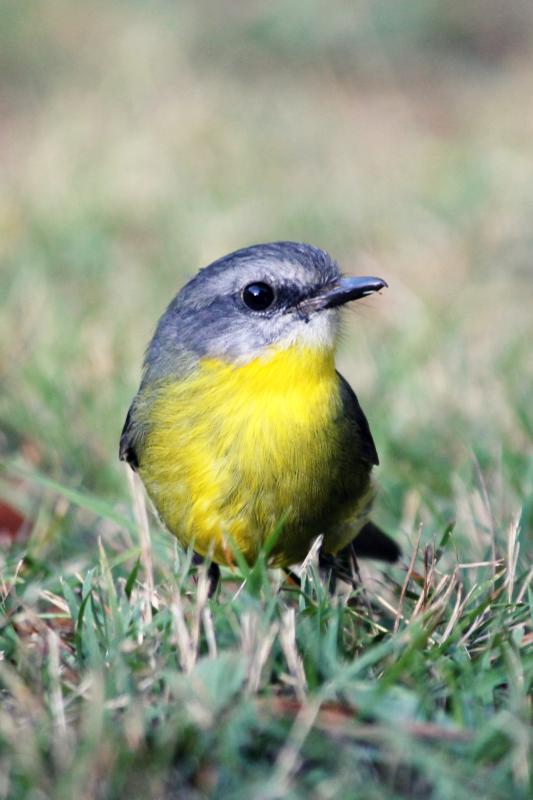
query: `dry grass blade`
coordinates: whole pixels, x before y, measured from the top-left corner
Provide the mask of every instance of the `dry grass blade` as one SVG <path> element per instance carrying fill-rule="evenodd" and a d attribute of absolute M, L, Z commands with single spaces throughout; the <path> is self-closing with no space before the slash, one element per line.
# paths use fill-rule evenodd
<path fill-rule="evenodd" d="M 318 565 L 319 552 L 323 541 L 323 535 L 319 535 L 313 542 L 308 552 L 306 557 L 300 566 L 296 570 L 296 574 L 301 578 L 303 578 L 312 564 Z"/>
<path fill-rule="evenodd" d="M 207 605 L 202 612 L 202 620 L 209 654 L 211 658 L 217 658 L 217 646 L 215 629 L 213 621 L 213 617 L 210 609 Z"/>
<path fill-rule="evenodd" d="M 49 675 L 51 686 L 50 698 L 51 702 L 51 711 L 57 725 L 58 737 L 58 742 L 60 749 L 64 749 L 67 736 L 67 727 L 62 689 L 61 686 L 60 640 L 55 632 L 49 629 L 47 638 L 48 650 L 48 655 Z"/>
<path fill-rule="evenodd" d="M 196 662 L 197 652 L 190 632 L 186 622 L 183 601 L 179 591 L 177 589 L 172 596 L 171 609 L 174 626 L 174 640 L 177 645 L 182 669 L 187 673 L 191 672 Z"/>
<path fill-rule="evenodd" d="M 523 601 L 529 586 L 533 579 L 533 565 L 529 571 L 516 598 L 516 603 L 519 604 Z"/>
<path fill-rule="evenodd" d="M 403 616 L 403 606 L 405 597 L 410 580 L 414 570 L 414 568 L 418 554 L 422 532 L 422 528 L 420 527 L 415 545 L 411 557 L 401 591 L 398 603 L 397 614 L 394 624 L 394 628 L 393 629 L 395 633 L 398 631 L 401 617 Z"/>
<path fill-rule="evenodd" d="M 145 622 L 149 623 L 152 618 L 152 604 L 154 592 L 154 585 L 152 551 L 146 501 L 144 490 L 138 477 L 134 471 L 127 465 L 125 465 L 130 491 L 133 502 L 134 515 L 139 533 L 141 553 L 141 561 L 143 569 L 145 588 L 145 599 L 144 616 Z"/>
<path fill-rule="evenodd" d="M 279 625 L 273 622 L 265 632 L 260 619 L 254 612 L 246 612 L 242 617 L 241 640 L 241 648 L 246 660 L 247 665 L 246 688 L 248 693 L 256 693 L 260 685 L 261 674 L 279 630 Z"/>
<path fill-rule="evenodd" d="M 290 674 L 293 678 L 294 686 L 298 698 L 302 703 L 305 699 L 307 688 L 307 683 L 301 658 L 298 652 L 296 642 L 296 633 L 295 610 L 292 608 L 284 612 L 279 636 L 281 646 L 286 659 Z"/>
<path fill-rule="evenodd" d="M 520 546 L 518 541 L 518 537 L 520 525 L 521 512 L 517 512 L 514 517 L 508 528 L 507 547 L 507 560 L 506 585 L 508 602 L 511 603 L 513 599 L 514 590 L 519 553 Z"/>

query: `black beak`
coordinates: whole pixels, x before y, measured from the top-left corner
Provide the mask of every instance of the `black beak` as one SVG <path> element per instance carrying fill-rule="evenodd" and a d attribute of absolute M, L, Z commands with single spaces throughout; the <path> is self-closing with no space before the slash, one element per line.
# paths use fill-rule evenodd
<path fill-rule="evenodd" d="M 315 295 L 306 299 L 300 304 L 300 308 L 304 313 L 337 307 L 351 301 L 365 297 L 384 288 L 388 288 L 388 284 L 381 278 L 369 276 L 361 277 L 343 277 L 334 283 L 324 287 Z"/>

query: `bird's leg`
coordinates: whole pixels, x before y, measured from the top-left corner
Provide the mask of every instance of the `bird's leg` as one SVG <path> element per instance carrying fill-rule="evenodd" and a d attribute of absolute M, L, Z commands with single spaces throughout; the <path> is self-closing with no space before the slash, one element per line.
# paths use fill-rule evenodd
<path fill-rule="evenodd" d="M 348 558 L 351 569 L 351 574 L 352 578 L 351 583 L 354 589 L 358 586 L 363 587 L 363 583 L 362 581 L 357 555 L 357 551 L 354 542 L 351 542 L 348 548 L 349 552 L 348 554 Z"/>
<path fill-rule="evenodd" d="M 374 620 L 373 610 L 364 585 L 361 576 L 358 560 L 358 553 L 354 540 L 341 552 L 346 554 L 347 562 L 349 565 L 351 576 L 351 584 L 353 589 L 359 588 L 358 596 L 360 600 L 362 608 L 366 611 L 370 619 Z"/>
<path fill-rule="evenodd" d="M 219 565 L 212 561 L 207 569 L 208 585 L 208 597 L 212 598 L 217 589 L 220 582 L 220 570 Z M 204 563 L 205 559 L 197 553 L 193 553 L 192 563 L 196 565 L 200 565 Z"/>
<path fill-rule="evenodd" d="M 341 580 L 351 586 L 354 590 L 363 586 L 357 558 L 357 552 L 353 542 L 352 542 L 334 555 L 320 550 L 319 555 L 319 567 L 322 573 L 329 581 L 329 590 L 332 595 L 336 591 L 337 580 Z"/>

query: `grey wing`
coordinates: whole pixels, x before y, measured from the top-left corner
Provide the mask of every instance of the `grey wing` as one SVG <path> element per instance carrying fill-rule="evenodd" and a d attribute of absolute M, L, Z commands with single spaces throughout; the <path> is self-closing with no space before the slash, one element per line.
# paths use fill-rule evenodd
<path fill-rule="evenodd" d="M 359 442 L 360 453 L 362 459 L 372 465 L 379 465 L 379 460 L 378 455 L 368 422 L 355 393 L 349 384 L 340 373 L 337 372 L 340 385 L 341 396 L 343 407 L 343 412 L 353 424 L 355 428 Z"/>
<path fill-rule="evenodd" d="M 138 446 L 142 435 L 138 425 L 135 424 L 134 414 L 135 412 L 135 399 L 128 412 L 123 428 L 120 439 L 119 452 L 119 459 L 125 461 L 135 470 L 139 467 L 139 459 Z"/>
<path fill-rule="evenodd" d="M 194 369 L 196 362 L 192 356 L 181 350 L 172 351 L 171 357 L 166 359 L 165 354 L 160 352 L 159 347 L 160 329 L 163 317 L 151 343 L 145 360 L 143 377 L 137 394 L 133 400 L 127 414 L 120 439 L 119 454 L 120 460 L 126 461 L 134 470 L 138 468 L 141 460 L 145 437 L 149 427 L 147 420 L 147 406 L 154 398 L 153 387 L 161 378 L 172 376 L 177 380 L 184 378 Z"/>

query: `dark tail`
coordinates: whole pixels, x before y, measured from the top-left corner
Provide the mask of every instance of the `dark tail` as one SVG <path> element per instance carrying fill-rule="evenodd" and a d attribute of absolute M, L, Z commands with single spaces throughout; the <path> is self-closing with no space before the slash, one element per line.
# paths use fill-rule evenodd
<path fill-rule="evenodd" d="M 402 555 L 401 550 L 395 541 L 372 522 L 368 521 L 364 526 L 353 541 L 348 547 L 352 547 L 357 557 L 380 560 L 392 563 L 398 560 Z"/>

